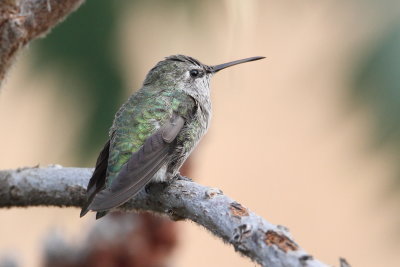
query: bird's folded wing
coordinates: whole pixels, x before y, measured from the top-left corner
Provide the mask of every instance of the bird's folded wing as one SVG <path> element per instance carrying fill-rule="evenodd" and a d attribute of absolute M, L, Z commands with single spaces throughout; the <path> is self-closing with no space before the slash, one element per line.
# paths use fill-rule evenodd
<path fill-rule="evenodd" d="M 181 116 L 174 115 L 170 120 L 160 127 L 157 131 L 147 138 L 144 144 L 137 152 L 133 153 L 131 157 L 123 167 L 118 175 L 112 183 L 110 188 L 105 189 L 97 194 L 89 207 L 89 210 L 98 211 L 104 211 L 118 206 L 129 200 L 132 197 L 149 182 L 154 175 L 166 162 L 170 153 L 171 148 L 171 144 L 176 138 L 184 124 L 184 120 Z"/>

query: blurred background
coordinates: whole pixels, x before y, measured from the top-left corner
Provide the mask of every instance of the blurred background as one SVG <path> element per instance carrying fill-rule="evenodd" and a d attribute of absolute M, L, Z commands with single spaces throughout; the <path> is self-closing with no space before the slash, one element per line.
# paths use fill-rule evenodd
<path fill-rule="evenodd" d="M 212 91 L 214 114 L 210 130 L 191 159 L 189 175 L 202 184 L 220 188 L 228 195 L 271 222 L 287 226 L 298 243 L 313 256 L 329 264 L 338 264 L 338 256 L 345 257 L 352 266 L 400 266 L 400 218 L 398 214 L 400 199 L 400 2 L 395 0 L 371 1 L 362 0 L 282 1 L 251 0 L 191 1 L 174 0 L 128 1 L 87 0 L 85 4 L 58 26 L 45 38 L 34 42 L 21 54 L 3 86 L 0 96 L 0 148 L 0 169 L 7 169 L 25 166 L 56 164 L 67 166 L 92 167 L 108 135 L 108 129 L 118 108 L 132 92 L 140 87 L 146 73 L 163 57 L 178 53 L 192 56 L 207 64 L 216 64 L 251 56 L 267 56 L 265 60 L 238 66 L 221 72 L 213 78 Z M 111 221 L 95 222 L 93 213 L 80 220 L 78 209 L 42 208 L 16 209 L 0 210 L 0 258 L 5 262 L 16 258 L 19 266 L 48 266 L 52 247 L 78 248 L 90 242 L 90 235 L 99 236 L 93 229 Z M 191 222 L 169 223 L 166 232 L 172 235 L 166 266 L 252 266 L 256 265 L 235 253 L 233 249 Z"/>

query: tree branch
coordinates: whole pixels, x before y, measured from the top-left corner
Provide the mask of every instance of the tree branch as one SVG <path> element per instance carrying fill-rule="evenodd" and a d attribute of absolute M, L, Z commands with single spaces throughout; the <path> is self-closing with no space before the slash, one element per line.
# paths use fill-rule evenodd
<path fill-rule="evenodd" d="M 119 209 L 128 210 L 148 210 L 168 215 L 173 219 L 189 219 L 204 227 L 217 236 L 234 246 L 235 250 L 264 266 L 275 267 L 309 266 L 317 267 L 326 265 L 314 259 L 296 244 L 285 227 L 271 224 L 247 209 L 237 202 L 224 195 L 220 190 L 203 186 L 182 177 L 167 186 L 160 184 L 152 184 L 147 191 L 143 190 L 132 200 Z M 58 165 L 46 168 L 28 168 L 0 171 L 0 208 L 39 206 L 81 207 L 85 201 L 85 187 L 92 173 L 92 169 L 76 168 L 65 168 Z"/>
<path fill-rule="evenodd" d="M 4 79 L 5 75 L 13 60 L 17 52 L 29 42 L 34 39 L 44 34 L 61 21 L 82 4 L 84 0 L 1 0 L 0 5 L 0 82 Z"/>

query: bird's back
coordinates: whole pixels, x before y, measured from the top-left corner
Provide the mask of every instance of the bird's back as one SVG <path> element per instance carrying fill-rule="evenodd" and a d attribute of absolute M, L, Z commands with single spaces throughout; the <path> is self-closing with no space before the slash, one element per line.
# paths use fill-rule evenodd
<path fill-rule="evenodd" d="M 151 90 L 154 88 L 143 88 L 131 97 L 121 108 L 117 114 L 110 132 L 111 137 L 106 182 L 106 186 L 109 186 L 120 171 L 123 165 L 128 161 L 132 154 L 140 149 L 148 137 L 150 136 L 168 120 L 171 118 L 173 112 L 183 117 L 189 117 L 193 108 L 194 110 L 195 102 L 191 97 L 177 90 L 169 90 L 168 88 L 163 90 Z"/>

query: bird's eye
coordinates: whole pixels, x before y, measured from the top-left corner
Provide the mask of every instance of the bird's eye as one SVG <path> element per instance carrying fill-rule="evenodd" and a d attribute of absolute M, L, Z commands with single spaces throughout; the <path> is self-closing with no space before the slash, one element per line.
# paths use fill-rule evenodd
<path fill-rule="evenodd" d="M 200 72 L 196 69 L 192 69 L 191 71 L 190 69 L 190 76 L 193 78 L 195 78 L 199 76 Z"/>

